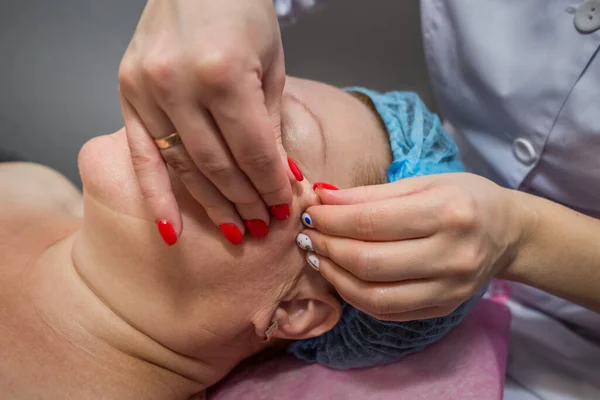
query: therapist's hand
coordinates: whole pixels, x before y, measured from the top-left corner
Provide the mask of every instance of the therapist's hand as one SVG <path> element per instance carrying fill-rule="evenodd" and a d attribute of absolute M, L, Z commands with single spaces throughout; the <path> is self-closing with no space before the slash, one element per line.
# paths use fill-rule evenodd
<path fill-rule="evenodd" d="M 122 106 L 133 164 L 140 188 L 166 242 L 173 245 L 182 229 L 182 220 L 169 180 L 167 165 L 175 172 L 194 198 L 203 206 L 210 218 L 231 242 L 240 244 L 246 226 L 253 236 L 263 237 L 269 228 L 269 209 L 276 219 L 287 219 L 292 198 L 291 174 L 287 168 L 284 151 L 280 145 L 280 102 L 285 80 L 283 53 L 277 17 L 271 0 L 149 0 L 130 44 L 121 63 L 119 80 Z M 184 143 L 160 151 L 153 140 L 167 136 L 176 131 Z"/>
<path fill-rule="evenodd" d="M 527 230 L 520 206 L 512 203 L 510 192 L 481 177 L 468 174 L 445 174 L 408 179 L 388 184 L 335 191 L 316 188 L 322 204 L 308 208 L 302 220 L 312 226 L 299 235 L 298 243 L 302 248 L 312 247 L 313 251 L 308 253 L 307 260 L 313 267 L 317 266 L 321 273 L 336 289 L 343 299 L 362 311 L 382 320 L 406 321 L 447 315 L 481 288 L 511 262 L 518 250 Z"/>

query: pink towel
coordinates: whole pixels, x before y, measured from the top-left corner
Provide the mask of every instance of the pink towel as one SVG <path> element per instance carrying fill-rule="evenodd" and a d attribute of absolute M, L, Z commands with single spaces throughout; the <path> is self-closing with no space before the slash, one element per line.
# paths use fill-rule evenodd
<path fill-rule="evenodd" d="M 494 400 L 502 398 L 507 353 L 510 313 L 505 305 L 484 298 L 473 309 L 463 322 L 439 342 L 419 353 L 411 355 L 394 364 L 359 370 L 342 371 L 329 369 L 316 364 L 308 365 L 289 356 L 282 356 L 258 365 L 251 365 L 237 371 L 216 387 L 208 398 L 212 400 L 271 400 L 275 399 L 312 400 L 329 400 L 333 399 L 354 400 L 395 400 L 399 399 L 422 400 L 440 399 L 449 400 Z"/>

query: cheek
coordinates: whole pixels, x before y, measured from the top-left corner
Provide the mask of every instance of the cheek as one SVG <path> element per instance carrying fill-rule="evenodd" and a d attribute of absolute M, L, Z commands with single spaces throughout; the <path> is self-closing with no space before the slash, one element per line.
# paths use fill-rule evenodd
<path fill-rule="evenodd" d="M 294 228 L 293 232 L 287 228 L 284 232 L 276 229 L 270 234 L 271 238 L 261 243 L 253 240 L 248 250 L 253 252 L 240 260 L 240 265 L 238 269 L 237 278 L 240 282 L 244 282 L 255 291 L 270 295 L 269 301 L 274 300 L 287 287 L 291 284 L 302 270 L 304 263 L 304 252 L 297 247 L 295 240 L 296 235 L 300 232 L 300 228 Z"/>

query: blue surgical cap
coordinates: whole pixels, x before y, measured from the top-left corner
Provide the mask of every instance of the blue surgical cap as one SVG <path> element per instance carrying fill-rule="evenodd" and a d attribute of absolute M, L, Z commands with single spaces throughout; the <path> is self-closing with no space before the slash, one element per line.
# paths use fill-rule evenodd
<path fill-rule="evenodd" d="M 360 311 L 347 303 L 342 303 L 342 315 L 339 322 L 329 331 L 318 337 L 295 342 L 288 347 L 288 351 L 300 359 L 310 362 L 316 362 L 335 369 L 346 369 L 366 367 L 394 362 L 411 353 L 421 350 L 440 339 L 462 320 L 470 308 L 483 295 L 483 291 L 461 305 L 449 315 L 442 317 L 404 322 L 394 322 L 382 321 Z M 358 87 L 353 87 L 345 90 L 365 94 L 370 98 L 385 124 L 389 135 L 393 161 L 388 170 L 388 179 L 392 182 L 408 177 L 464 171 L 463 165 L 458 158 L 458 149 L 453 139 L 443 128 L 438 117 L 429 111 L 417 94 L 408 92 L 395 92 L 381 93 Z"/>

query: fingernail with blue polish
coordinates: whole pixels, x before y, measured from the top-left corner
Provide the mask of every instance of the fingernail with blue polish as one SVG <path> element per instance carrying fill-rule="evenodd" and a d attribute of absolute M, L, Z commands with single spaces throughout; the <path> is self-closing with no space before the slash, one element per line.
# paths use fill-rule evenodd
<path fill-rule="evenodd" d="M 299 247 L 304 250 L 310 251 L 314 251 L 314 250 L 311 239 L 306 235 L 302 233 L 301 233 L 297 235 L 296 242 Z"/>
<path fill-rule="evenodd" d="M 315 253 L 307 253 L 306 259 L 308 263 L 311 267 L 317 271 L 319 271 L 319 259 Z"/>
<path fill-rule="evenodd" d="M 301 217 L 302 219 L 303 224 L 311 228 L 314 228 L 312 221 L 312 219 L 308 213 L 304 212 Z"/>

